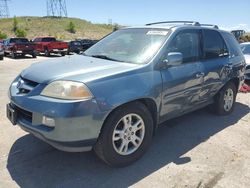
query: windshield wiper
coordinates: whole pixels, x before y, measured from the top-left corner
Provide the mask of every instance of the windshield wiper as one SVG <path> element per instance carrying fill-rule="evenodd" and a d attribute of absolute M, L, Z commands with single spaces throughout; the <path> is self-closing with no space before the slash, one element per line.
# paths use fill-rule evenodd
<path fill-rule="evenodd" d="M 92 57 L 103 59 L 114 61 L 122 62 L 122 61 L 115 59 L 109 57 L 105 55 L 89 55 Z"/>

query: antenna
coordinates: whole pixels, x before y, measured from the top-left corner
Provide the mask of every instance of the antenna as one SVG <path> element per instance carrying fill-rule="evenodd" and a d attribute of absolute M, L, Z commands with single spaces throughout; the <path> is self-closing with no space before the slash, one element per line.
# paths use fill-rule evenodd
<path fill-rule="evenodd" d="M 58 17 L 67 17 L 67 11 L 66 0 L 47 0 L 47 16 Z"/>
<path fill-rule="evenodd" d="M 10 0 L 0 0 L 0 18 L 8 18 L 9 17 L 9 13 L 8 2 Z"/>

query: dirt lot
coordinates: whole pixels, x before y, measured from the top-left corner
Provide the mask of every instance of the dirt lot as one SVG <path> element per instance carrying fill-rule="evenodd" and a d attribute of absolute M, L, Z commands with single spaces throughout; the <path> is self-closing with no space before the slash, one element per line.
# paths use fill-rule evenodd
<path fill-rule="evenodd" d="M 92 152 L 84 153 L 66 153 L 57 150 L 21 130 L 18 126 L 12 126 L 5 116 L 5 106 L 8 102 L 7 91 L 9 84 L 20 71 L 31 64 L 46 59 L 45 57 L 39 57 L 36 59 L 29 58 L 25 59 L 14 60 L 6 58 L 3 62 L 0 60 L 0 175 L 0 187 L 69 187 L 126 187 L 130 186 L 135 187 L 208 187 L 233 187 L 246 188 L 250 187 L 250 94 L 239 94 L 237 98 L 237 102 L 235 110 L 232 115 L 225 117 L 219 117 L 210 113 L 205 109 L 201 110 L 167 122 L 160 128 L 153 141 L 151 147 L 143 158 L 133 165 L 122 169 L 112 169 L 101 162 Z"/>

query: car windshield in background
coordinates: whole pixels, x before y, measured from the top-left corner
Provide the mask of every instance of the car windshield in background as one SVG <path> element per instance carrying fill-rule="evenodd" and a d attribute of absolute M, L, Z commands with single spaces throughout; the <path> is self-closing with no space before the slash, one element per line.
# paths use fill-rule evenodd
<path fill-rule="evenodd" d="M 14 38 L 9 40 L 11 41 L 9 42 L 14 43 L 25 43 L 29 42 L 28 39 L 24 38 Z"/>
<path fill-rule="evenodd" d="M 240 46 L 243 53 L 244 54 L 250 54 L 250 44 L 241 44 Z"/>
<path fill-rule="evenodd" d="M 49 38 L 44 38 L 43 37 L 42 42 L 55 42 L 56 40 L 57 39 L 53 38 L 47 37 Z"/>
<path fill-rule="evenodd" d="M 151 29 L 145 28 L 135 29 L 129 28 L 131 29 L 122 29 L 117 31 L 106 37 L 86 51 L 85 51 L 84 55 L 90 56 L 117 61 L 138 64 L 142 64 L 146 63 L 155 55 L 166 39 L 168 34 L 168 30 L 162 29 Z"/>

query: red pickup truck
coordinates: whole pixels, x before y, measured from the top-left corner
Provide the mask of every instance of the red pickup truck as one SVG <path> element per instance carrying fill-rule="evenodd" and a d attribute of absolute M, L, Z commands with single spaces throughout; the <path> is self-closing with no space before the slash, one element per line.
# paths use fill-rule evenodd
<path fill-rule="evenodd" d="M 36 45 L 36 51 L 39 53 L 44 53 L 46 57 L 47 56 L 50 56 L 51 53 L 57 54 L 61 54 L 63 56 L 67 53 L 68 49 L 68 43 L 60 41 L 57 41 L 56 38 L 52 37 L 38 37 L 33 40 L 33 41 Z"/>
<path fill-rule="evenodd" d="M 9 38 L 5 40 L 4 40 L 3 44 L 4 50 L 4 54 L 7 55 L 11 55 L 12 58 L 16 58 L 18 55 L 22 55 L 23 56 L 27 54 L 32 55 L 33 58 L 36 58 L 35 44 L 34 44 L 31 42 L 26 38 Z"/>

